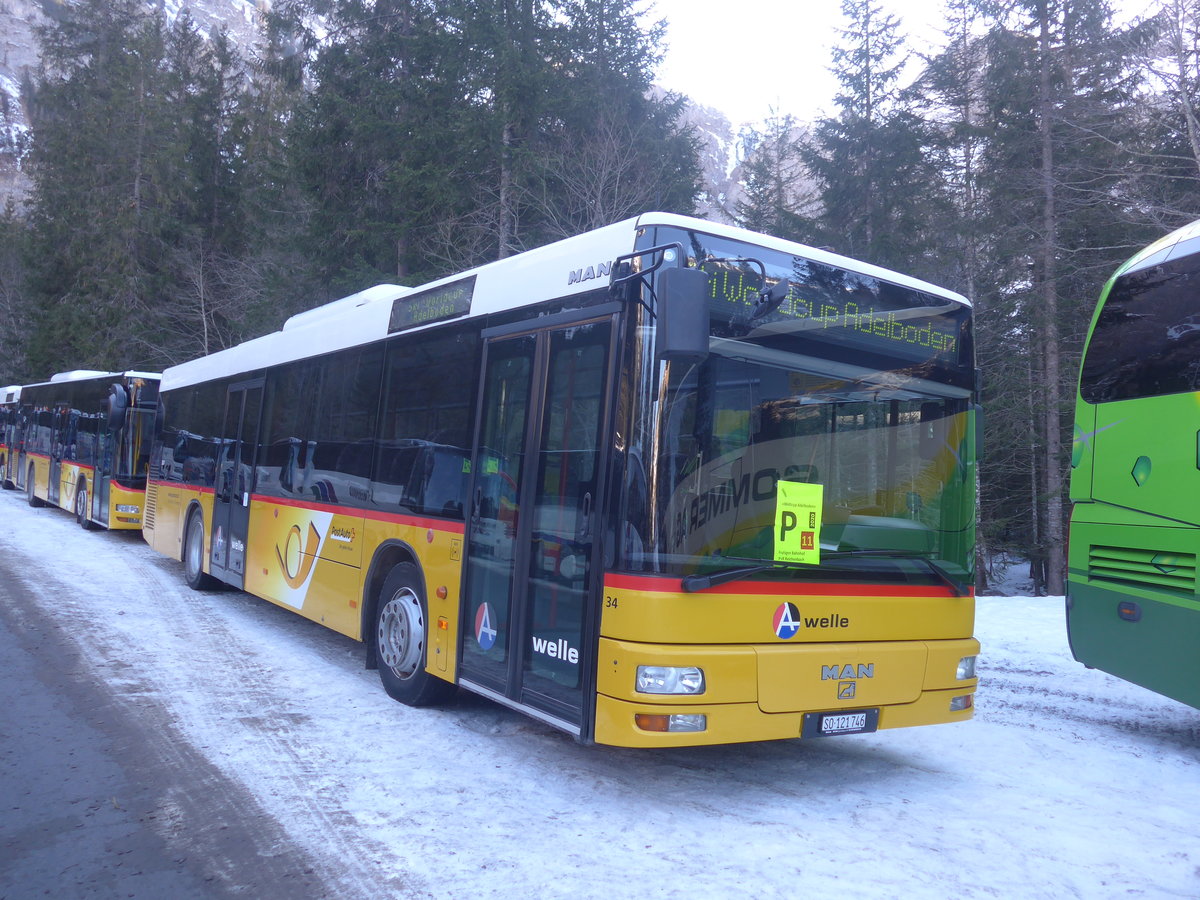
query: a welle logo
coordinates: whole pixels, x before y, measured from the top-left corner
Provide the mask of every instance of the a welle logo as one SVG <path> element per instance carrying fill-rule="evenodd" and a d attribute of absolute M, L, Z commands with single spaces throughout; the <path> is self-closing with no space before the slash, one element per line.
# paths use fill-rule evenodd
<path fill-rule="evenodd" d="M 532 648 L 534 653 L 554 659 L 561 660 L 571 664 L 578 664 L 579 658 L 579 652 L 577 648 L 571 647 L 565 639 L 549 639 L 532 636 Z"/>
<path fill-rule="evenodd" d="M 773 617 L 773 629 L 777 637 L 786 640 L 795 636 L 802 628 L 815 629 L 844 629 L 850 626 L 850 617 L 835 613 L 824 616 L 802 616 L 796 604 L 788 602 L 780 605 L 776 610 Z"/>

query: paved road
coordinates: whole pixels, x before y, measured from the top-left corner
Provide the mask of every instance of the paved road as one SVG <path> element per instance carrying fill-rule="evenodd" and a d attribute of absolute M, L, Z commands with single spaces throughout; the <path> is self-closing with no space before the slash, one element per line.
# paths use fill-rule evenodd
<path fill-rule="evenodd" d="M 166 712 L 128 686 L 118 689 L 92 680 L 73 643 L 63 636 L 72 622 L 45 617 L 15 572 L 13 561 L 0 558 L 0 671 L 4 677 L 0 708 L 0 900 L 35 898 L 203 898 L 246 897 L 297 900 L 333 896 L 296 848 L 289 846 L 280 828 L 243 789 L 229 782 L 175 734 Z"/>

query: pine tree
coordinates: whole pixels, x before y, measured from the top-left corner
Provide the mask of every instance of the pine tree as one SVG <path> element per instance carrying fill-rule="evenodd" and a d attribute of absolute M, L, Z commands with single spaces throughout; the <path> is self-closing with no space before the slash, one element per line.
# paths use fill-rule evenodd
<path fill-rule="evenodd" d="M 752 129 L 743 135 L 746 158 L 742 168 L 745 196 L 736 203 L 736 222 L 743 227 L 787 239 L 808 243 L 819 239 L 813 223 L 820 216 L 820 205 L 813 179 L 804 162 L 805 132 L 790 115 L 770 117 L 765 123 L 762 132 Z"/>
<path fill-rule="evenodd" d="M 986 303 L 992 317 L 981 322 L 981 350 L 1000 356 L 1026 351 L 1027 404 L 1010 403 L 1011 432 L 1029 434 L 1026 471 L 1035 473 L 1025 538 L 1035 559 L 1039 587 L 1054 593 L 1062 591 L 1064 575 L 1065 501 L 1065 436 L 1082 338 L 1098 291 L 1114 264 L 1113 249 L 1128 243 L 1128 228 L 1115 204 L 1131 161 L 1122 148 L 1132 146 L 1134 135 L 1128 131 L 1134 98 L 1118 36 L 1111 27 L 1108 6 L 1100 0 L 1026 0 L 1015 7 L 1015 16 L 992 30 L 988 38 L 985 87 L 988 139 L 980 185 L 986 196 L 990 262 L 985 280 L 997 286 Z M 1011 496 L 1016 474 L 992 467 L 984 498 L 1004 492 Z"/>
<path fill-rule="evenodd" d="M 322 279 L 354 289 L 381 276 L 417 281 L 488 261 L 641 211 L 652 204 L 689 212 L 698 181 L 693 138 L 679 126 L 680 100 L 648 97 L 654 32 L 640 29 L 631 0 L 428 0 L 424 2 L 339 0 L 330 11 L 331 37 L 317 49 L 311 75 L 317 85 L 298 117 L 291 145 L 293 162 L 312 198 L 311 252 Z"/>
<path fill-rule="evenodd" d="M 146 364 L 129 341 L 130 311 L 140 309 L 144 296 L 156 296 L 161 286 L 159 265 L 161 229 L 171 226 L 168 211 L 178 169 L 169 119 L 159 118 L 167 110 L 153 102 L 162 96 L 163 21 L 132 0 L 86 0 L 78 6 L 64 8 L 63 17 L 43 33 L 43 69 L 26 97 L 34 131 L 29 163 L 35 183 L 30 218 L 29 291 L 40 310 L 28 350 L 31 365 L 37 370 Z"/>
<path fill-rule="evenodd" d="M 851 23 L 842 32 L 844 44 L 835 48 L 833 70 L 842 88 L 836 98 L 839 116 L 818 121 L 806 160 L 821 187 L 823 242 L 848 255 L 917 274 L 935 267 L 927 224 L 941 215 L 945 201 L 938 189 L 940 182 L 937 164 L 928 151 L 933 141 L 921 119 L 913 112 L 899 88 L 899 76 L 906 61 L 897 19 L 884 13 L 877 0 L 843 0 L 842 10 Z"/>
<path fill-rule="evenodd" d="M 1154 15 L 1130 28 L 1125 38 L 1129 54 L 1150 83 L 1161 87 L 1156 91 L 1142 90 L 1142 102 L 1132 111 L 1136 117 L 1137 153 L 1127 190 L 1131 219 L 1148 226 L 1142 236 L 1147 241 L 1195 218 L 1200 207 L 1200 4 L 1193 0 L 1163 0 Z"/>

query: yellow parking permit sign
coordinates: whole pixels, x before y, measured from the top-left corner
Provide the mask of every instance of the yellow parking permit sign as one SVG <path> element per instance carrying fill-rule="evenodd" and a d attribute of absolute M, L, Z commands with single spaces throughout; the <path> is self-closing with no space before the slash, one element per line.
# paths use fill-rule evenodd
<path fill-rule="evenodd" d="M 823 485 L 799 482 L 779 481 L 778 488 L 775 527 L 774 558 L 779 561 L 803 563 L 817 565 L 820 561 L 819 540 L 823 503 Z"/>

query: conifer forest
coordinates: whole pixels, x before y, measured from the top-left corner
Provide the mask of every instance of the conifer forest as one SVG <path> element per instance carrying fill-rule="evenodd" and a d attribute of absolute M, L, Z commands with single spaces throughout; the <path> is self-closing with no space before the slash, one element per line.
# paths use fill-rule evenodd
<path fill-rule="evenodd" d="M 637 0 L 275 0 L 265 41 L 252 52 L 143 0 L 83 0 L 62 4 L 38 35 L 42 63 L 20 88 L 30 122 L 18 152 L 32 189 L 0 213 L 0 385 L 43 381 L 53 372 L 78 368 L 158 370 L 278 328 L 287 316 L 380 282 L 417 284 L 650 210 L 695 214 L 705 191 L 698 135 L 685 116 L 688 98 L 653 89 L 664 25 Z M 1062 593 L 1072 412 L 1082 343 L 1100 290 L 1115 268 L 1141 246 L 1200 215 L 1200 0 L 1161 0 L 1120 26 L 1107 0 L 945 0 L 941 43 L 916 47 L 877 0 L 841 0 L 845 24 L 829 63 L 839 85 L 831 116 L 807 123 L 782 114 L 741 133 L 741 191 L 718 211 L 726 221 L 889 267 L 961 292 L 973 300 L 985 428 L 980 474 L 980 588 L 1001 552 L 1029 557 L 1041 592 Z"/>

